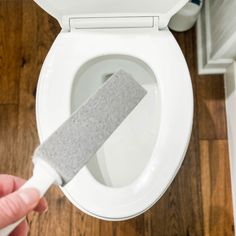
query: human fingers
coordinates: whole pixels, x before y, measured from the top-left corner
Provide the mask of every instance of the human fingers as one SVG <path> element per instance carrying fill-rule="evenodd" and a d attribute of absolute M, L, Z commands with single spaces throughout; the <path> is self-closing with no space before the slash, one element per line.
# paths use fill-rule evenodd
<path fill-rule="evenodd" d="M 26 188 L 28 189 L 23 189 L 12 193 L 7 195 L 7 196 L 0 198 L 0 228 L 2 228 L 10 224 L 14 223 L 18 220 L 25 216 L 37 206 L 39 202 L 40 198 L 39 192 L 35 189 L 31 188 Z"/>

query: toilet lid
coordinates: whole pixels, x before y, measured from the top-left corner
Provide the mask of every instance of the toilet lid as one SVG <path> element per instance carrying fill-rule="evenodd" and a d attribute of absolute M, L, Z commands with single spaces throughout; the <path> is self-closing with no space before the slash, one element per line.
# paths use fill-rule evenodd
<path fill-rule="evenodd" d="M 78 17 L 87 16 L 149 16 L 157 16 L 169 19 L 185 5 L 189 0 L 98 0 L 48 0 L 33 0 L 46 11 L 57 19 L 62 26 L 62 22 L 63 16 L 80 16 Z"/>

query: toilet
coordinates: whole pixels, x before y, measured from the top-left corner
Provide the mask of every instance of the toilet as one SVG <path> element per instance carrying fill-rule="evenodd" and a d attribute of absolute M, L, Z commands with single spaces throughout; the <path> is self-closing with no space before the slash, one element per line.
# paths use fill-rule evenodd
<path fill-rule="evenodd" d="M 167 27 L 170 18 L 188 2 L 188 0 L 88 0 L 35 0 L 42 8 L 57 19 L 62 29 L 53 44 L 44 62 L 41 70 L 37 89 L 36 104 L 36 110 L 37 124 L 40 141 L 43 141 L 68 118 L 73 111 L 77 108 L 107 80 L 112 74 L 121 69 L 131 74 L 147 91 L 147 95 L 104 144 L 86 166 L 65 186 L 61 188 L 66 197 L 78 208 L 88 214 L 101 219 L 115 221 L 128 219 L 143 213 L 159 200 L 174 179 L 182 163 L 190 140 L 193 117 L 193 96 L 191 80 L 186 62 L 177 42 Z"/>

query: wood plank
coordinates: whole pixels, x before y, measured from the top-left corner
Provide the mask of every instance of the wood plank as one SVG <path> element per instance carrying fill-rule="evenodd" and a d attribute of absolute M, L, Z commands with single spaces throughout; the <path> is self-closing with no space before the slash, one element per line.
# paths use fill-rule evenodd
<path fill-rule="evenodd" d="M 30 219 L 29 217 L 29 221 L 31 225 L 31 230 L 29 235 L 35 236 L 36 235 L 40 236 L 43 235 L 49 236 L 53 234 L 56 235 L 72 235 L 71 230 L 71 210 L 72 206 L 71 204 L 58 187 L 54 186 L 49 191 L 46 195 L 46 198 L 48 202 L 49 208 L 48 212 L 39 216 L 37 213 L 32 214 Z"/>
<path fill-rule="evenodd" d="M 100 236 L 104 235 L 111 236 L 116 235 L 115 230 L 116 232 L 116 223 L 112 222 L 111 222 L 100 220 L 100 233 L 99 231 L 100 235 L 99 233 Z"/>
<path fill-rule="evenodd" d="M 223 75 L 212 75 L 210 76 L 200 76 L 197 80 L 197 107 L 198 113 L 199 135 L 199 139 L 227 139 L 227 133 L 226 118 L 225 105 L 224 84 Z"/>
<path fill-rule="evenodd" d="M 133 219 L 127 220 L 128 221 L 115 222 L 100 220 L 95 218 L 88 215 L 87 215 L 74 207 L 72 211 L 72 225 L 71 232 L 72 230 L 72 235 L 76 236 L 77 235 L 81 235 L 98 236 L 96 235 L 104 236 L 102 235 L 110 236 L 114 235 L 119 236 L 123 236 L 127 235 L 132 236 L 143 236 L 144 234 L 144 215 L 141 215 Z"/>
<path fill-rule="evenodd" d="M 192 80 L 194 97 L 194 105 L 196 112 L 197 110 L 198 121 L 199 139 L 227 139 L 227 134 L 226 117 L 225 106 L 224 97 L 225 99 L 224 90 L 224 80 L 223 75 L 198 75 L 197 67 L 196 42 L 196 38 L 194 29 L 184 33 L 177 33 L 173 32 L 175 37 L 179 44 L 182 50 L 187 62 L 190 72 Z"/>
<path fill-rule="evenodd" d="M 82 212 L 78 209 L 75 207 L 74 206 L 72 211 L 71 226 L 71 234 L 72 236 L 83 235 L 95 236 L 99 235 L 100 229 L 100 220 L 86 214 Z M 101 234 L 104 235 L 108 235 L 106 234 Z"/>
<path fill-rule="evenodd" d="M 113 231 L 111 235 L 123 236 L 127 235 L 132 236 L 140 236 L 144 235 L 144 230 L 145 232 L 144 225 L 144 216 L 143 214 L 141 215 L 129 220 L 117 222 L 113 222 L 112 227 L 113 225 Z M 102 233 L 101 236 L 103 235 Z"/>
<path fill-rule="evenodd" d="M 0 3 L 0 56 L 1 54 L 0 61 L 0 104 L 18 104 L 18 93 L 19 75 L 21 63 L 20 53 L 21 47 L 20 43 L 21 39 L 21 35 L 22 19 L 21 17 L 22 13 L 22 6 L 21 1 L 15 1 L 1 0 Z"/>
<path fill-rule="evenodd" d="M 0 173 L 9 174 L 15 174 L 16 166 L 19 161 L 21 161 L 16 158 L 17 147 L 16 149 L 17 136 L 18 114 L 18 109 L 17 105 L 0 105 Z"/>
<path fill-rule="evenodd" d="M 22 17 L 22 38 L 20 43 L 22 48 L 21 52 L 22 66 L 20 73 L 19 96 L 19 115 L 18 138 L 18 146 L 19 154 L 18 156 L 21 161 L 17 168 L 16 173 L 21 176 L 28 177 L 31 175 L 32 164 L 31 163 L 31 157 L 35 148 L 39 143 L 36 126 L 35 113 L 35 94 L 39 73 L 44 59 L 57 33 L 55 30 L 58 27 L 56 22 L 46 13 L 31 0 L 23 0 L 22 5 L 24 10 Z M 70 235 L 71 213 L 71 205 L 62 193 L 55 187 L 50 189 L 46 196 L 49 204 L 49 210 L 46 214 L 38 215 L 34 213 L 29 216 L 29 222 L 31 226 L 30 235 L 51 235 L 52 231 L 56 235 Z M 53 30 L 51 28 L 55 26 Z"/>
<path fill-rule="evenodd" d="M 201 174 L 201 188 L 203 203 L 202 201 L 203 207 L 204 231 L 204 235 L 211 236 L 234 235 L 234 231 L 232 205 L 230 177 L 229 166 L 227 141 L 223 140 L 215 141 L 207 141 L 205 140 L 200 142 Z"/>

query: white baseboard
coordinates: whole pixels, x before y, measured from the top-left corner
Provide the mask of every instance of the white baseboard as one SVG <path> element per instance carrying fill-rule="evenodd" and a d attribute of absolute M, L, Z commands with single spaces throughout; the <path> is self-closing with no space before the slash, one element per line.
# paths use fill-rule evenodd
<path fill-rule="evenodd" d="M 197 22 L 197 47 L 198 69 L 198 73 L 201 74 L 224 74 L 226 71 L 226 69 L 233 61 L 234 60 L 229 58 L 225 59 L 226 58 L 215 59 L 212 57 L 211 44 L 212 46 L 211 26 L 210 17 L 209 0 L 205 0 L 205 3 L 203 7 L 200 15 Z"/>
<path fill-rule="evenodd" d="M 234 62 L 227 68 L 225 76 L 225 95 L 226 99 L 225 100 L 226 104 L 227 122 L 228 135 L 229 153 L 230 163 L 231 181 L 232 191 L 233 203 L 234 223 L 236 226 L 236 172 L 236 62 Z"/>

